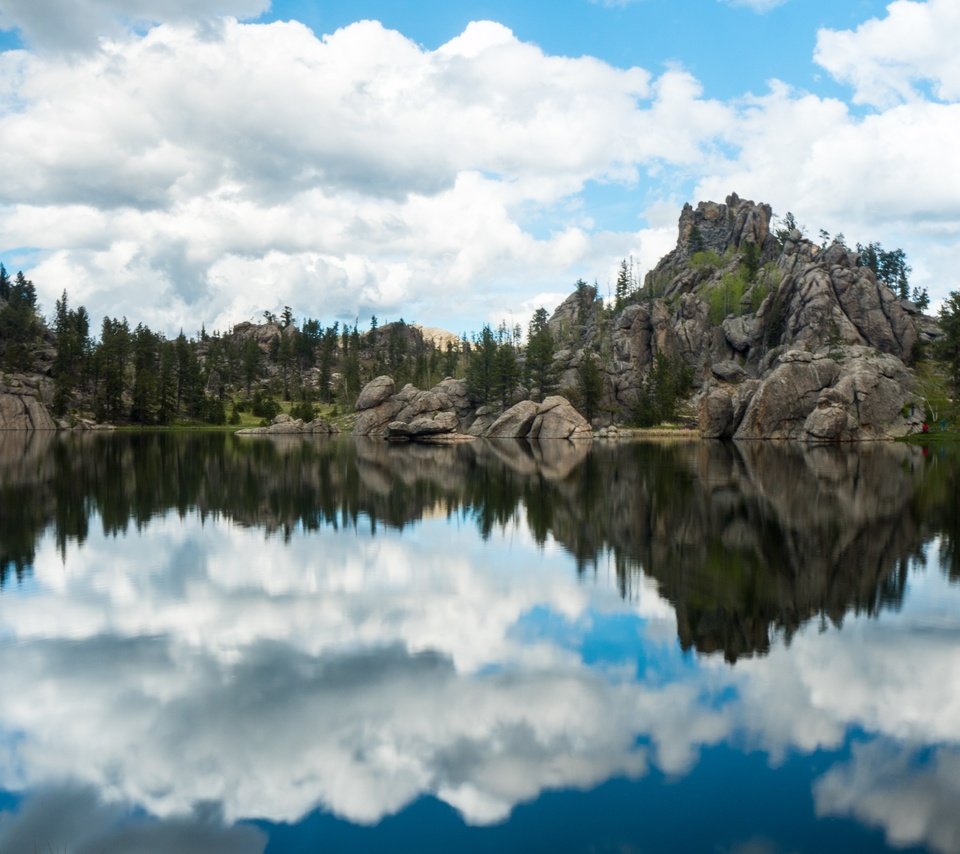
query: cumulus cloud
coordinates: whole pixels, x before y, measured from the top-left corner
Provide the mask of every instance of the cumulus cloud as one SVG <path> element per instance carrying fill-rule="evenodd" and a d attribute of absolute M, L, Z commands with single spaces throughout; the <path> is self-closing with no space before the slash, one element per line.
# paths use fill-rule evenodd
<path fill-rule="evenodd" d="M 617 69 L 593 58 L 550 57 L 494 22 L 477 22 L 433 52 L 374 22 L 357 23 L 321 39 L 296 22 L 255 25 L 227 21 L 214 38 L 171 24 L 102 44 L 100 51 L 74 60 L 16 52 L 0 55 L 3 139 L 1 236 L 6 246 L 38 246 L 43 252 L 33 277 L 48 302 L 65 286 L 83 290 L 93 311 L 128 303 L 115 292 L 131 290 L 130 312 L 166 324 L 170 316 L 154 307 L 166 302 L 181 324 L 201 312 L 212 323 L 244 320 L 269 298 L 318 314 L 399 313 L 412 304 L 427 310 L 456 293 L 458 299 L 481 291 L 479 319 L 523 278 L 531 292 L 556 288 L 572 268 L 598 262 L 591 235 L 573 223 L 537 239 L 524 226 L 526 211 L 559 205 L 593 179 L 635 181 L 641 163 L 695 164 L 728 110 L 704 98 L 696 80 L 674 69 L 654 80 L 644 69 Z M 246 274 L 257 265 L 262 272 L 284 270 L 267 291 Z"/>
<path fill-rule="evenodd" d="M 831 769 L 813 787 L 817 814 L 835 816 L 852 816 L 869 825 L 883 828 L 889 843 L 897 847 L 922 845 L 943 854 L 960 850 L 960 816 L 956 808 L 960 800 L 960 751 L 952 747 L 929 752 L 888 741 L 853 745 L 851 762 Z"/>
<path fill-rule="evenodd" d="M 18 29 L 29 44 L 43 48 L 62 49 L 88 49 L 96 45 L 101 36 L 123 34 L 128 27 L 149 25 L 164 22 L 213 22 L 222 16 L 253 17 L 269 8 L 270 0 L 131 0 L 45 0 L 41 3 L 30 0 L 1 0 L 0 5 L 0 29 Z"/>
<path fill-rule="evenodd" d="M 15 813 L 0 814 L 0 849 L 7 851 L 69 851 L 75 854 L 120 854 L 131 851 L 149 851 L 158 854 L 182 854 L 186 852 L 217 854 L 259 854 L 265 849 L 267 840 L 264 834 L 250 826 L 225 827 L 217 805 L 198 804 L 189 815 L 173 817 L 163 822 L 142 818 L 132 821 L 123 805 L 103 802 L 93 787 L 70 785 L 45 788 L 28 796 Z"/>
<path fill-rule="evenodd" d="M 855 102 L 886 108 L 901 102 L 924 100 L 921 84 L 928 84 L 936 98 L 949 102 L 960 100 L 960 67 L 957 62 L 955 46 L 960 40 L 960 6 L 953 0 L 897 0 L 888 5 L 886 17 L 871 19 L 852 30 L 820 30 L 814 59 L 838 80 L 853 87 Z"/>
<path fill-rule="evenodd" d="M 575 642 L 608 615 L 633 616 L 649 645 L 679 656 L 673 612 L 649 581 L 640 582 L 631 601 L 621 600 L 614 578 L 586 586 L 549 542 L 541 553 L 522 519 L 495 533 L 475 552 L 443 520 L 425 521 L 419 531 L 358 540 L 353 531 L 323 531 L 321 550 L 314 535 L 294 534 L 285 545 L 257 530 L 168 514 L 123 541 L 98 531 L 95 523 L 83 548 L 69 543 L 64 561 L 52 536 L 41 542 L 35 561 L 36 590 L 0 613 L 0 636 L 15 638 L 17 654 L 0 658 L 0 717 L 12 757 L 0 767 L 0 787 L 9 790 L 41 789 L 66 777 L 94 790 L 106 804 L 133 804 L 164 820 L 182 820 L 197 802 L 219 803 L 226 823 L 245 816 L 292 822 L 319 805 L 354 822 L 375 822 L 427 793 L 445 800 L 473 824 L 503 820 L 516 805 L 552 788 L 588 788 L 615 776 L 640 777 L 652 766 L 676 776 L 692 769 L 703 746 L 726 740 L 764 749 L 776 761 L 789 752 L 838 748 L 852 725 L 871 735 L 917 744 L 960 741 L 960 701 L 955 670 L 957 590 L 934 573 L 925 594 L 883 620 L 849 619 L 841 633 L 808 627 L 769 655 L 731 668 L 715 656 L 664 681 L 639 679 L 628 669 L 590 667 Z M 534 612 L 548 613 L 565 628 L 561 635 L 517 630 Z"/>
<path fill-rule="evenodd" d="M 399 316 L 465 331 L 504 317 L 523 321 L 534 296 L 568 294 L 578 277 L 604 285 L 621 258 L 633 255 L 648 269 L 672 243 L 681 203 L 672 187 L 694 185 L 693 199 L 722 199 L 732 191 L 795 212 L 814 229 L 845 232 L 848 239 L 902 246 L 935 301 L 951 286 L 952 261 L 941 245 L 960 236 L 960 155 L 951 143 L 960 131 L 960 105 L 946 100 L 954 94 L 952 12 L 948 3 L 900 1 L 883 18 L 848 32 L 820 32 L 816 60 L 877 107 L 860 116 L 843 103 L 772 81 L 768 91 L 723 103 L 705 97 L 700 81 L 678 66 L 656 75 L 639 68 L 619 69 L 596 59 L 551 56 L 496 22 L 473 22 L 446 44 L 431 51 L 373 21 L 360 22 L 321 38 L 299 23 L 248 24 L 227 19 L 214 29 L 169 22 L 141 34 L 121 33 L 80 57 L 12 51 L 0 54 L 0 246 L 37 250 L 31 273 L 47 310 L 64 287 L 96 317 L 122 313 L 168 332 L 225 327 L 284 305 L 325 320 Z M 577 199 L 591 181 L 637 186 L 653 183 L 636 207 L 649 213 L 641 228 L 597 229 Z M 901 15 L 922 21 L 893 38 Z M 924 99 L 922 82 L 932 82 L 941 100 Z"/>
<path fill-rule="evenodd" d="M 643 585 L 635 602 L 624 603 L 613 585 L 592 590 L 557 570 L 550 555 L 525 562 L 522 574 L 511 560 L 485 561 L 489 549 L 521 548 L 528 557 L 538 552 L 523 525 L 494 536 L 476 556 L 438 520 L 424 543 L 389 532 L 359 543 L 353 532 L 326 532 L 319 552 L 314 538 L 297 536 L 284 547 L 257 531 L 220 525 L 211 530 L 193 516 L 181 523 L 173 515 L 151 523 L 136 546 L 96 535 L 61 561 L 51 540 L 36 555 L 36 576 L 44 591 L 17 613 L 4 611 L 0 633 L 16 636 L 21 655 L 0 659 L 0 713 L 7 731 L 17 731 L 16 762 L 5 763 L 0 786 L 16 790 L 68 777 L 94 787 L 108 802 L 133 803 L 164 819 L 185 815 L 196 801 L 221 803 L 227 820 L 256 816 L 292 822 L 319 805 L 357 822 L 374 822 L 428 792 L 455 806 L 472 824 L 498 821 L 545 789 L 594 786 L 612 776 L 644 774 L 651 760 L 670 773 L 682 773 L 694 762 L 700 745 L 717 742 L 730 726 L 722 710 L 699 706 L 693 683 L 653 687 L 585 666 L 576 651 L 542 638 L 524 640 L 512 630 L 533 607 L 547 608 L 580 632 L 603 613 L 626 610 L 654 622 L 673 621 L 650 585 Z M 38 705 L 30 688 L 40 672 L 59 697 Z"/>

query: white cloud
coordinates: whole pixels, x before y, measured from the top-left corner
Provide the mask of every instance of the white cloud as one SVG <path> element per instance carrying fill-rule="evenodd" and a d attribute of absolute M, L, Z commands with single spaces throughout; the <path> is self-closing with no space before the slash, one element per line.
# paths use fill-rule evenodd
<path fill-rule="evenodd" d="M 321 39 L 296 22 L 255 25 L 226 21 L 215 36 L 168 25 L 106 43 L 95 54 L 68 59 L 13 52 L 0 55 L 0 129 L 3 133 L 1 238 L 6 246 L 36 246 L 45 251 L 33 273 L 45 303 L 78 281 L 93 315 L 122 306 L 133 316 L 170 328 L 241 320 L 271 304 L 291 304 L 303 313 L 350 316 L 376 310 L 382 316 L 418 306 L 424 319 L 453 296 L 480 319 L 522 280 L 530 293 L 571 286 L 570 269 L 597 261 L 592 235 L 573 225 L 536 240 L 522 225 L 527 211 L 560 205 L 593 178 L 632 182 L 644 162 L 694 165 L 729 111 L 703 98 L 698 81 L 674 69 L 655 80 L 643 69 L 617 69 L 592 58 L 551 57 L 492 22 L 476 23 L 433 52 L 374 22 L 360 22 Z M 280 273 L 264 291 L 265 274 Z"/>
<path fill-rule="evenodd" d="M 851 31 L 820 30 L 814 59 L 837 79 L 854 87 L 854 102 L 886 107 L 905 101 L 916 101 L 925 98 L 918 85 L 929 83 L 935 96 L 944 101 L 957 101 L 960 97 L 960 65 L 957 61 L 956 46 L 960 41 L 960 6 L 953 0 L 896 0 L 888 5 L 886 17 L 871 19 Z"/>
<path fill-rule="evenodd" d="M 883 828 L 889 844 L 898 847 L 922 845 L 942 854 L 960 851 L 960 815 L 956 809 L 960 799 L 960 752 L 954 747 L 943 747 L 923 756 L 924 750 L 885 741 L 853 745 L 851 762 L 829 770 L 814 786 L 815 805 L 819 815 L 840 816 L 850 815 L 869 825 Z"/>
<path fill-rule="evenodd" d="M 505 317 L 520 319 L 536 294 L 567 294 L 578 277 L 604 284 L 620 259 L 632 254 L 648 269 L 672 243 L 680 204 L 675 187 L 695 183 L 694 199 L 722 199 L 731 191 L 793 211 L 812 227 L 902 247 L 935 301 L 952 286 L 953 264 L 943 245 L 960 237 L 960 156 L 950 142 L 960 134 L 960 104 L 924 101 L 916 81 L 932 80 L 943 98 L 956 91 L 949 6 L 894 2 L 888 17 L 846 33 L 820 33 L 817 59 L 865 99 L 870 77 L 857 78 L 856 68 L 876 66 L 884 91 L 907 98 L 859 117 L 840 100 L 803 93 L 775 80 L 767 93 L 723 103 L 705 98 L 699 81 L 679 67 L 655 77 L 643 69 L 619 69 L 589 57 L 550 57 L 496 22 L 477 22 L 433 52 L 374 22 L 360 22 L 320 39 L 300 23 L 244 24 L 228 19 L 211 31 L 167 23 L 142 35 L 120 34 L 94 52 L 68 58 L 19 51 L 0 53 L 0 246 L 39 248 L 32 275 L 47 310 L 64 287 L 94 315 L 123 313 L 169 332 L 225 327 L 284 305 L 325 320 L 396 316 L 462 331 Z M 635 186 L 641 177 L 654 187 L 637 204 L 648 211 L 647 228 L 600 231 L 577 198 L 590 181 Z M 928 23 L 894 46 L 891 19 L 907 13 Z M 538 221 L 555 224 L 549 234 L 535 231 Z"/>
<path fill-rule="evenodd" d="M 789 0 L 722 0 L 720 1 L 735 7 L 744 7 L 761 14 L 765 13 L 777 7 L 785 4 Z"/>
<path fill-rule="evenodd" d="M 223 16 L 254 17 L 269 8 L 270 0 L 41 0 L 0 0 L 0 29 L 19 29 L 28 43 L 42 48 L 65 49 L 90 49 L 101 36 L 122 34 L 129 26 L 141 26 L 165 22 L 183 22 L 213 23 Z"/>
<path fill-rule="evenodd" d="M 636 599 L 621 601 L 615 574 L 584 585 L 566 558 L 531 542 L 526 520 L 518 519 L 473 551 L 443 518 L 359 541 L 352 530 L 306 535 L 296 532 L 283 546 L 261 530 L 171 514 L 151 521 L 135 537 L 117 540 L 93 520 L 84 547 L 68 543 L 65 562 L 52 535 L 43 538 L 34 563 L 37 589 L 0 614 L 0 636 L 15 640 L 17 654 L 0 657 L 0 714 L 10 759 L 0 765 L 0 788 L 16 791 L 41 788 L 66 777 L 93 788 L 105 802 L 138 805 L 161 819 L 184 816 L 197 801 L 221 803 L 226 821 L 253 816 L 292 822 L 319 804 L 355 822 L 375 822 L 424 794 L 435 794 L 476 824 L 501 820 L 517 805 L 548 789 L 590 787 L 617 775 L 640 776 L 652 765 L 673 776 L 690 771 L 702 747 L 725 739 L 765 750 L 772 758 L 841 746 L 851 725 L 868 734 L 916 745 L 960 742 L 960 693 L 955 678 L 957 589 L 929 570 L 901 611 L 877 620 L 850 617 L 840 633 L 807 626 L 769 655 L 730 667 L 718 656 L 699 659 L 699 668 L 663 685 L 623 670 L 589 667 L 561 637 L 516 632 L 526 614 L 547 610 L 579 633 L 608 613 L 640 616 L 650 650 L 677 635 L 673 610 L 646 580 L 636 587 Z M 852 802 L 822 800 L 824 812 L 857 811 Z"/>

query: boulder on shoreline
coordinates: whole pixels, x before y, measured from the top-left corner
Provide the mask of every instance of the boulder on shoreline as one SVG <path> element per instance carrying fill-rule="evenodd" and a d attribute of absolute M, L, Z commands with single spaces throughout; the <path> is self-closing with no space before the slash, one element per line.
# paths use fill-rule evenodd
<path fill-rule="evenodd" d="M 295 419 L 287 414 L 279 414 L 273 420 L 269 426 L 242 429 L 235 431 L 235 435 L 330 435 L 340 433 L 339 428 L 323 419 L 319 418 L 309 422 L 305 422 L 301 419 Z"/>
<path fill-rule="evenodd" d="M 578 440 L 593 438 L 590 425 L 565 397 L 549 396 L 541 403 L 529 400 L 521 401 L 500 414 L 495 406 L 487 405 L 474 409 L 470 402 L 465 381 L 447 378 L 430 390 L 421 390 L 409 384 L 399 392 L 384 396 L 388 390 L 396 387 L 391 377 L 381 376 L 370 382 L 362 391 L 357 404 L 358 412 L 354 427 L 354 435 L 382 437 L 393 443 L 410 442 L 434 443 L 467 441 L 477 438 L 565 439 Z"/>

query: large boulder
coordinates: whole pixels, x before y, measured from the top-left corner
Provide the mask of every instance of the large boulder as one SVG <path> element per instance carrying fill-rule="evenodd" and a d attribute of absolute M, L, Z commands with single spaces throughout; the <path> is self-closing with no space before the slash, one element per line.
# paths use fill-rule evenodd
<path fill-rule="evenodd" d="M 363 389 L 357 399 L 355 409 L 360 412 L 378 407 L 386 401 L 395 393 L 395 383 L 392 377 L 383 375 L 371 380 Z"/>
<path fill-rule="evenodd" d="M 539 405 L 535 401 L 526 400 L 518 403 L 508 409 L 494 421 L 484 435 L 488 438 L 525 438 L 528 434 L 533 423 L 540 411 Z"/>
<path fill-rule="evenodd" d="M 794 350 L 781 354 L 775 367 L 761 380 L 750 380 L 732 391 L 727 388 L 713 389 L 703 395 L 700 402 L 699 419 L 701 433 L 705 438 L 766 439 L 785 439 L 814 442 L 860 441 L 889 438 L 904 435 L 910 426 L 903 414 L 914 401 L 912 375 L 898 358 L 865 346 L 856 346 L 815 353 Z"/>
<path fill-rule="evenodd" d="M 734 409 L 732 396 L 728 391 L 721 389 L 713 389 L 704 394 L 700 400 L 698 416 L 699 427 L 702 437 L 711 439 L 728 438 L 732 436 L 734 425 Z"/>
<path fill-rule="evenodd" d="M 339 428 L 322 418 L 318 418 L 306 423 L 301 419 L 296 419 L 285 413 L 281 413 L 276 416 L 268 426 L 253 428 L 248 428 L 236 431 L 236 435 L 330 435 L 339 433 Z"/>
<path fill-rule="evenodd" d="M 390 398 L 373 407 L 365 409 L 357 414 L 354 424 L 354 434 L 364 436 L 378 436 L 383 435 L 388 424 L 394 420 L 405 404 L 400 401 Z"/>
<path fill-rule="evenodd" d="M 592 438 L 592 431 L 589 423 L 570 403 L 566 398 L 559 396 L 549 396 L 542 402 L 526 438 L 539 440 L 550 439 L 568 439 L 575 440 Z"/>
<path fill-rule="evenodd" d="M 436 438 L 444 434 L 453 434 L 458 432 L 459 420 L 455 413 L 449 412 L 438 412 L 431 416 L 419 416 L 408 422 L 399 419 L 387 425 L 386 438 L 391 441 L 419 441 Z"/>
<path fill-rule="evenodd" d="M 9 375 L 0 379 L 0 430 L 56 430 L 57 426 L 43 402 L 44 393 L 43 378 L 25 375 Z"/>

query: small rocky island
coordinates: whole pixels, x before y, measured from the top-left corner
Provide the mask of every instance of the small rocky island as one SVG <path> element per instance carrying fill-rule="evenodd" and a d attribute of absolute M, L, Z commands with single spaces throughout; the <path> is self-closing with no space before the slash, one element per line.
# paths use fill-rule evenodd
<path fill-rule="evenodd" d="M 28 368 L 0 373 L 0 430 L 86 429 L 110 420 L 163 424 L 165 348 L 176 355 L 176 405 L 174 417 L 188 404 L 200 414 L 273 394 L 293 401 L 292 385 L 304 402 L 297 412 L 267 412 L 260 426 L 239 431 L 250 434 L 328 434 L 346 430 L 395 442 L 449 443 L 478 438 L 579 439 L 616 434 L 624 426 L 676 420 L 708 439 L 782 439 L 809 442 L 847 442 L 896 438 L 915 430 L 929 408 L 917 385 L 913 364 L 943 336 L 938 322 L 899 294 L 841 238 L 813 243 L 788 218 L 786 226 L 772 231 L 772 208 L 730 195 L 724 203 L 706 202 L 682 208 L 677 244 L 640 282 L 628 283 L 624 264 L 615 299 L 602 300 L 596 288 L 581 282 L 552 314 L 536 314 L 526 344 L 494 342 L 489 327 L 471 344 L 441 331 L 396 322 L 368 330 L 303 325 L 265 313 L 265 324 L 240 323 L 227 334 L 166 342 L 156 333 L 130 333 L 134 359 L 120 365 L 115 398 L 104 404 L 103 365 L 95 376 L 65 385 L 61 340 L 39 319 Z M 509 382 L 476 381 L 477 371 L 488 370 L 507 349 Z M 150 334 L 156 338 L 156 355 L 143 357 L 137 347 Z M 15 342 L 0 340 L 0 353 L 8 363 Z M 141 369 L 155 360 L 155 377 L 141 378 Z M 309 400 L 334 404 L 322 416 Z"/>

